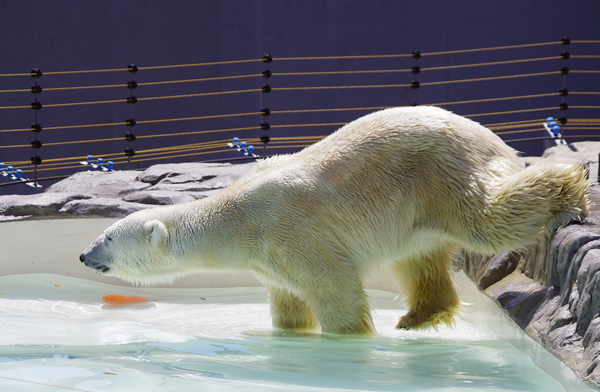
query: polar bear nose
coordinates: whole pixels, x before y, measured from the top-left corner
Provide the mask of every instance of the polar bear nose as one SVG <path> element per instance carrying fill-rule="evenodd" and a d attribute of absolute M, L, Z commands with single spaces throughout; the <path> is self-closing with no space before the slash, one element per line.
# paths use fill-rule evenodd
<path fill-rule="evenodd" d="M 83 263 L 85 262 L 85 257 L 83 253 L 79 256 L 80 261 Z"/>

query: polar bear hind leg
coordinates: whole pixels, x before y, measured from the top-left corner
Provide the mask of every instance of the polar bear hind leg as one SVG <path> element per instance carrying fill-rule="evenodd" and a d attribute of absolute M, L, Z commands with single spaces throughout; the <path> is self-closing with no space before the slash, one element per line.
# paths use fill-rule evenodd
<path fill-rule="evenodd" d="M 408 313 L 400 318 L 396 328 L 403 329 L 426 329 L 430 327 L 436 328 L 438 324 L 443 323 L 449 326 L 454 326 L 454 316 L 457 314 L 460 302 L 451 274 L 451 248 L 447 247 L 428 253 L 415 256 L 394 263 L 391 267 L 393 273 L 400 285 L 402 295 L 409 308 Z"/>

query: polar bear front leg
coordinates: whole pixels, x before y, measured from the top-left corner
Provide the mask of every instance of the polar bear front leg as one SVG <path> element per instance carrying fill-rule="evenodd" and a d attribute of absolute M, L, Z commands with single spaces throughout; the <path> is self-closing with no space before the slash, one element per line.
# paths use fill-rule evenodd
<path fill-rule="evenodd" d="M 399 284 L 409 309 L 408 313 L 400 318 L 396 328 L 403 329 L 425 329 L 429 327 L 435 327 L 442 322 L 449 326 L 454 325 L 454 317 L 457 313 L 460 301 L 450 273 L 451 262 L 449 248 L 444 248 L 396 262 L 391 268 Z"/>
<path fill-rule="evenodd" d="M 270 300 L 270 304 L 273 326 L 277 328 L 314 330 L 319 326 L 313 312 L 305 301 L 288 291 L 270 286 L 268 288 Z"/>
<path fill-rule="evenodd" d="M 362 286 L 362 283 L 358 275 L 351 279 L 347 276 L 337 276 L 336 278 L 325 281 L 311 292 L 307 294 L 306 298 L 322 328 L 323 332 L 342 334 L 370 334 L 375 332 L 375 330 L 366 294 Z"/>

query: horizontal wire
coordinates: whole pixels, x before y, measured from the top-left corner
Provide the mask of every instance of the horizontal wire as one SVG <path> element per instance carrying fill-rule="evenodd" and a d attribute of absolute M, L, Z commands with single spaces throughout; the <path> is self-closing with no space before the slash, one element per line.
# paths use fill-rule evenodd
<path fill-rule="evenodd" d="M 485 116 L 497 115 L 512 114 L 521 113 L 525 113 L 539 111 L 548 111 L 555 110 L 559 107 L 546 107 L 544 108 L 525 109 L 519 110 L 503 111 L 499 112 L 481 113 L 468 115 L 464 115 L 464 117 L 469 117 L 467 118 Z"/>
<path fill-rule="evenodd" d="M 341 89 L 351 89 L 355 88 L 359 89 L 366 88 L 385 88 L 406 87 L 410 87 L 412 84 L 390 84 L 388 85 L 368 85 L 346 86 L 324 86 L 302 87 L 272 87 L 270 91 L 284 91 L 307 90 L 318 90 Z"/>
<path fill-rule="evenodd" d="M 510 75 L 491 77 L 478 78 L 455 80 L 432 82 L 426 82 L 420 83 L 420 86 L 427 86 L 459 83 L 484 81 L 497 80 L 501 80 L 515 78 L 536 76 L 540 76 L 560 74 L 560 71 L 549 71 L 551 72 L 546 72 L 523 74 Z M 324 86 L 302 87 L 272 87 L 270 91 L 287 91 L 310 90 L 348 89 L 357 88 L 388 88 L 411 87 L 411 84 L 390 84 L 386 85 L 368 85 L 346 86 Z"/>
<path fill-rule="evenodd" d="M 569 73 L 590 74 L 595 74 L 600 73 L 600 70 L 570 70 Z"/>
<path fill-rule="evenodd" d="M 229 80 L 264 76 L 261 74 L 251 74 L 249 75 L 240 75 L 216 77 L 206 78 L 173 80 L 169 81 L 143 82 L 137 83 L 138 87 L 159 85 L 163 85 L 183 83 L 188 83 L 210 81 Z M 59 87 L 51 87 L 42 89 L 44 92 L 51 91 L 65 91 L 83 89 L 117 88 L 129 87 L 127 83 L 120 83 L 122 84 L 100 85 L 79 86 Z M 28 89 L 0 90 L 0 93 L 31 92 L 31 88 Z"/>
<path fill-rule="evenodd" d="M 207 66 L 218 65 L 223 65 L 238 64 L 254 62 L 263 62 L 262 58 L 258 59 L 234 60 L 228 61 L 212 62 L 198 63 L 182 64 L 172 65 L 156 66 L 152 66 L 138 67 L 139 70 L 148 70 L 167 69 L 189 67 Z"/>
<path fill-rule="evenodd" d="M 127 102 L 127 99 L 119 99 L 117 100 L 93 101 L 83 102 L 68 103 L 56 104 L 45 104 L 42 106 L 46 108 L 53 107 L 64 107 L 73 106 L 90 105 L 97 104 L 118 103 L 122 103 Z"/>
<path fill-rule="evenodd" d="M 136 122 L 136 124 L 143 124 L 160 123 L 178 121 L 185 121 L 194 120 L 209 119 L 224 118 L 245 116 L 256 115 L 260 115 L 260 112 L 251 112 L 247 113 L 240 113 L 228 114 L 216 115 L 202 116 L 179 118 L 170 119 L 148 120 L 141 120 Z"/>
<path fill-rule="evenodd" d="M 238 90 L 204 93 L 200 93 L 180 95 L 150 97 L 137 98 L 137 101 L 145 101 L 165 99 L 185 98 L 220 95 L 254 92 L 259 92 L 263 90 L 259 88 L 259 89 Z M 94 104 L 116 103 L 121 102 L 127 102 L 127 99 L 121 99 L 117 100 L 97 101 L 72 103 L 54 104 L 44 104 L 43 107 L 61 107 Z M 19 106 L 14 106 L 0 107 L 0 109 L 24 109 L 28 108 L 31 109 L 31 105 L 23 105 Z"/>
<path fill-rule="evenodd" d="M 478 63 L 457 65 L 446 66 L 432 67 L 421 67 L 419 71 L 425 71 L 455 69 L 471 67 L 485 66 L 502 65 L 528 62 L 552 60 L 561 59 L 561 56 L 553 56 L 551 57 L 547 57 L 527 59 L 513 60 L 500 61 L 496 62 Z"/>
<path fill-rule="evenodd" d="M 138 70 L 150 70 L 165 69 L 189 67 L 216 65 L 238 64 L 263 61 L 261 57 L 260 59 L 254 59 L 238 60 L 214 62 L 183 64 L 158 66 L 144 66 L 138 67 Z M 129 71 L 129 68 L 116 68 L 112 69 L 83 70 L 69 71 L 58 71 L 44 72 L 43 75 L 57 75 L 78 74 L 93 73 L 116 72 Z M 20 73 L 0 74 L 0 77 L 17 76 L 31 76 L 31 71 L 26 73 Z"/>
<path fill-rule="evenodd" d="M 564 126 L 566 129 L 573 130 L 600 130 L 600 126 L 596 127 L 576 127 L 565 124 Z"/>
<path fill-rule="evenodd" d="M 193 97 L 210 96 L 220 95 L 233 94 L 253 92 L 259 92 L 263 90 L 259 88 L 257 89 L 238 90 L 230 91 L 213 92 L 207 93 L 186 94 L 182 95 L 163 96 L 153 97 L 144 97 L 136 99 L 139 101 L 156 100 L 164 99 L 187 98 Z"/>
<path fill-rule="evenodd" d="M 284 128 L 303 127 L 310 127 L 315 126 L 313 127 L 322 126 L 342 126 L 347 124 L 347 122 L 342 122 L 340 123 L 324 123 L 304 124 L 288 124 L 282 125 L 272 124 L 271 123 L 270 128 Z"/>
<path fill-rule="evenodd" d="M 522 74 L 499 76 L 492 77 L 474 78 L 468 79 L 452 80 L 433 82 L 424 82 L 420 83 L 420 86 L 427 86 L 449 84 L 484 81 L 499 80 L 524 77 L 540 76 L 553 75 L 560 74 L 560 71 L 550 71 L 548 72 L 532 73 L 526 74 Z"/>
<path fill-rule="evenodd" d="M 492 127 L 486 127 L 489 129 L 493 131 L 520 128 L 537 128 L 542 129 L 542 125 L 543 121 L 538 120 L 533 123 L 527 124 L 518 124 L 502 126 Z"/>
<path fill-rule="evenodd" d="M 421 56 L 446 55 L 449 54 L 454 54 L 469 53 L 487 51 L 500 50 L 511 49 L 526 48 L 533 47 L 546 46 L 560 44 L 562 43 L 559 41 L 555 41 L 553 42 L 549 42 L 529 44 L 525 44 L 505 46 L 493 47 L 472 49 L 454 50 L 449 51 L 433 52 L 425 52 L 421 53 Z"/>
<path fill-rule="evenodd" d="M 500 135 L 515 134 L 533 132 L 540 131 L 544 131 L 544 128 L 540 126 L 538 129 L 519 130 L 511 131 L 495 132 L 496 135 Z"/>
<path fill-rule="evenodd" d="M 365 74 L 388 73 L 411 72 L 411 69 L 391 69 L 389 70 L 369 70 L 347 71 L 325 71 L 303 72 L 272 72 L 272 76 L 306 76 L 329 75 L 335 75 L 358 74 Z"/>
<path fill-rule="evenodd" d="M 557 96 L 561 94 L 557 92 L 555 93 L 549 93 L 529 95 L 517 96 L 494 98 L 482 99 L 462 101 L 458 101 L 442 103 L 426 104 L 421 106 L 445 106 L 459 104 L 477 103 L 492 102 L 509 100 L 518 99 L 537 98 L 544 97 Z"/>
<path fill-rule="evenodd" d="M 396 106 L 385 106 L 383 107 L 369 107 L 347 108 L 342 108 L 320 109 L 307 109 L 285 110 L 271 110 L 270 113 L 273 114 L 284 114 L 303 113 L 326 112 L 354 111 L 369 110 L 379 110 L 388 109 Z"/>
<path fill-rule="evenodd" d="M 600 122 L 600 119 L 586 118 L 582 119 L 576 118 L 574 119 L 569 119 L 570 122 L 592 122 L 590 123 Z"/>
<path fill-rule="evenodd" d="M 600 92 L 573 92 L 569 91 L 569 94 L 576 95 L 600 95 Z"/>
<path fill-rule="evenodd" d="M 600 58 L 600 55 L 570 55 L 570 58 Z"/>
<path fill-rule="evenodd" d="M 587 44 L 589 43 L 596 44 L 600 43 L 600 40 L 571 40 L 571 43 L 583 43 Z"/>
<path fill-rule="evenodd" d="M 486 127 L 490 127 L 507 125 L 516 124 L 523 124 L 530 123 L 535 121 L 538 122 L 542 122 L 546 120 L 544 119 L 538 119 L 536 120 L 530 120 L 520 121 L 522 120 L 517 121 L 503 122 L 497 123 L 485 124 Z"/>
<path fill-rule="evenodd" d="M 412 57 L 412 54 L 389 54 L 387 55 L 360 55 L 338 56 L 322 56 L 300 57 L 273 57 L 273 61 L 293 61 L 297 60 L 301 61 L 308 60 L 336 60 L 359 59 L 370 59 L 393 58 Z"/>
<path fill-rule="evenodd" d="M 137 83 L 137 86 L 147 86 L 162 85 L 184 83 L 188 83 L 209 81 L 213 81 L 226 80 L 246 78 L 259 77 L 264 75 L 261 74 L 251 74 L 247 75 L 242 75 L 230 76 L 216 77 L 193 79 L 177 80 L 165 81 L 149 82 L 145 82 Z"/>

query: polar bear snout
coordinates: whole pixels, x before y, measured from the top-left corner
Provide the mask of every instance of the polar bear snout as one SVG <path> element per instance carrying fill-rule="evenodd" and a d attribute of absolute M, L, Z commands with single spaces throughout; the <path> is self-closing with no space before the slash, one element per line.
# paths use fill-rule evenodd
<path fill-rule="evenodd" d="M 90 260 L 86 257 L 86 253 L 85 252 L 81 254 L 79 258 L 82 263 L 86 266 L 93 269 L 98 273 L 103 274 L 109 271 L 111 269 L 107 265 L 95 262 L 91 260 Z"/>
<path fill-rule="evenodd" d="M 107 273 L 111 269 L 109 265 L 110 263 L 110 259 L 105 251 L 105 244 L 106 240 L 104 235 L 101 235 L 80 254 L 79 259 L 84 265 L 92 269 L 96 270 L 97 273 L 102 274 Z"/>

